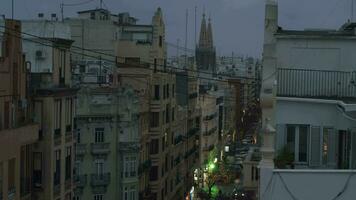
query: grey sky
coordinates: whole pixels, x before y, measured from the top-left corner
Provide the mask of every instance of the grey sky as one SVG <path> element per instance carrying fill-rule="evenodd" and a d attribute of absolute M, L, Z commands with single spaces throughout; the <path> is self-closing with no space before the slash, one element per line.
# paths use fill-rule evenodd
<path fill-rule="evenodd" d="M 180 38 L 180 46 L 184 46 L 185 30 L 185 10 L 189 9 L 189 25 L 188 48 L 194 49 L 194 7 L 198 6 L 197 25 L 198 23 L 197 31 L 199 34 L 200 21 L 204 6 L 207 14 L 211 16 L 213 24 L 214 40 L 219 55 L 230 55 L 233 50 L 235 54 L 252 55 L 250 56 L 260 57 L 262 52 L 263 30 L 264 0 L 104 0 L 105 5 L 114 13 L 129 11 L 133 17 L 134 16 L 140 19 L 139 23 L 146 23 L 150 21 L 154 11 L 159 5 L 162 8 L 165 16 L 167 36 L 167 41 L 174 43 Z M 279 24 L 284 28 L 294 29 L 313 28 L 339 28 L 351 15 L 351 0 L 279 0 Z M 77 3 L 84 2 L 87 0 L 15 0 L 15 18 L 21 19 L 28 18 L 35 18 L 38 12 L 46 13 L 47 17 L 50 13 L 60 13 L 60 3 Z M 71 7 L 65 7 L 65 16 L 75 16 L 77 10 L 91 9 L 99 6 L 99 0 L 93 0 L 93 2 L 81 6 Z M 11 0 L 0 0 L 0 14 L 6 14 L 7 18 L 11 16 Z M 173 52 L 172 46 L 168 51 Z"/>

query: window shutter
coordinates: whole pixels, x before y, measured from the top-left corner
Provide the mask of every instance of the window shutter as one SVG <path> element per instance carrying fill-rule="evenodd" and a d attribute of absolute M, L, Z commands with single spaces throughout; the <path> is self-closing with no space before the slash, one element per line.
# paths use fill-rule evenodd
<path fill-rule="evenodd" d="M 275 147 L 277 152 L 281 150 L 285 145 L 285 126 L 286 128 L 285 124 L 277 124 L 277 131 L 276 136 Z"/>
<path fill-rule="evenodd" d="M 351 152 L 352 156 L 352 169 L 356 169 L 356 129 L 352 129 L 352 148 L 351 146 L 352 154 Z"/>
<path fill-rule="evenodd" d="M 310 135 L 311 141 L 310 139 L 311 149 L 310 147 L 311 151 L 310 162 L 310 166 L 316 167 L 320 166 L 321 160 L 321 152 L 320 135 L 320 127 L 312 127 L 311 130 L 311 137 Z"/>
<path fill-rule="evenodd" d="M 336 148 L 337 140 L 338 138 L 335 130 L 333 129 L 328 129 L 328 167 L 332 168 L 336 168 Z"/>

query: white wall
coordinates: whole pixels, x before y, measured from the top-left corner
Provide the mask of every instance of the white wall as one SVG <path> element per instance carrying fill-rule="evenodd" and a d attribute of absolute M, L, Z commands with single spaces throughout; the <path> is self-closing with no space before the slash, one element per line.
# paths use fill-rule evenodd
<path fill-rule="evenodd" d="M 297 68 L 306 69 L 329 70 L 348 71 L 356 69 L 356 39 L 333 39 L 329 38 L 325 39 L 321 38 L 321 37 L 313 39 L 299 38 L 280 38 L 276 37 L 278 38 L 277 45 L 277 68 Z"/>
<path fill-rule="evenodd" d="M 261 200 L 291 200 L 295 199 L 306 200 L 324 200 L 333 199 L 342 191 L 346 184 L 347 184 L 346 190 L 339 196 L 338 200 L 351 200 L 356 198 L 356 171 L 332 170 L 317 171 L 315 170 L 274 170 L 273 175 L 265 191 L 261 191 Z M 354 174 L 351 177 L 350 174 Z M 294 195 L 294 198 L 290 195 Z M 350 179 L 349 182 L 346 180 Z"/>
<path fill-rule="evenodd" d="M 356 122 L 345 117 L 337 107 L 337 104 L 323 103 L 299 102 L 295 101 L 279 100 L 277 98 L 276 113 L 276 124 L 306 124 L 318 126 L 329 126 L 333 127 L 337 129 L 346 130 L 349 128 L 356 127 Z"/>

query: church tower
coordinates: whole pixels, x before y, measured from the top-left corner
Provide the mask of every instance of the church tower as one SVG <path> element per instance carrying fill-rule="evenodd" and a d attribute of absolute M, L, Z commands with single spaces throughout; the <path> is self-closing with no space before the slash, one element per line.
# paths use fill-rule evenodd
<path fill-rule="evenodd" d="M 196 59 L 198 70 L 208 72 L 212 74 L 212 76 L 216 76 L 216 53 L 215 48 L 213 42 L 212 25 L 210 17 L 209 17 L 208 21 L 208 25 L 206 25 L 206 22 L 205 13 L 204 13 L 202 18 L 200 34 L 199 39 L 199 43 L 196 48 Z"/>

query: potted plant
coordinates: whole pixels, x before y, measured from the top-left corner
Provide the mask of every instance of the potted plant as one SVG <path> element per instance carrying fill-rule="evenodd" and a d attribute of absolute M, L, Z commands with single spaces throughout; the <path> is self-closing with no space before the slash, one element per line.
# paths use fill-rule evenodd
<path fill-rule="evenodd" d="M 274 160 L 275 166 L 280 169 L 289 169 L 294 168 L 294 153 L 290 151 L 289 150 L 287 147 L 283 147 L 278 153 Z"/>

